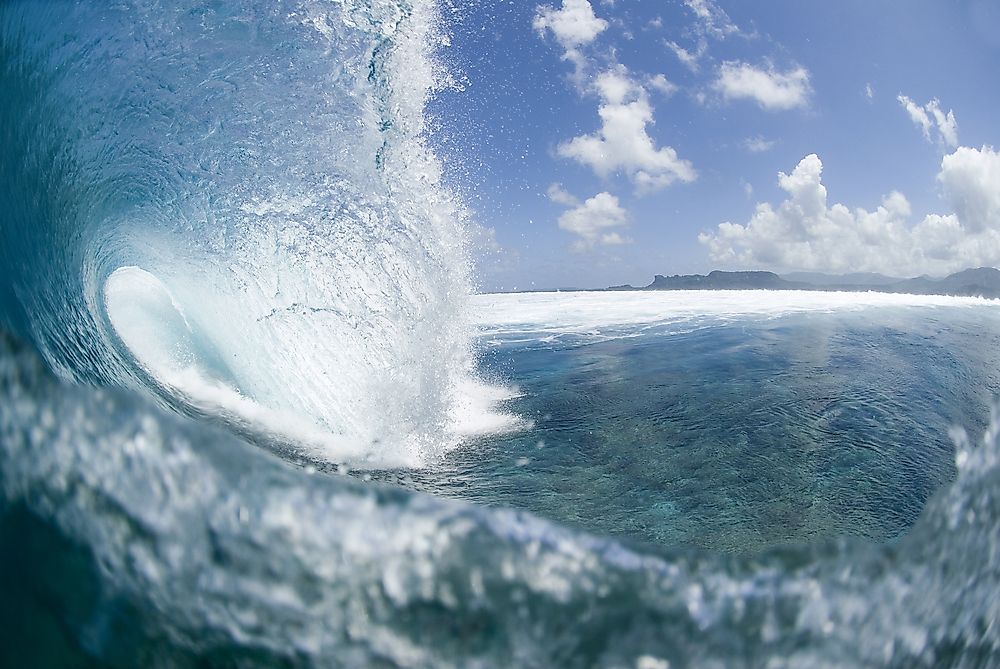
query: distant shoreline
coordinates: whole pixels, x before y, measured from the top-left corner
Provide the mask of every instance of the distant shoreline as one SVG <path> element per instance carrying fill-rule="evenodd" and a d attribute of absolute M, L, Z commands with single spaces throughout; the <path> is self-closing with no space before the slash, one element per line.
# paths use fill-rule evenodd
<path fill-rule="evenodd" d="M 707 290 L 780 290 L 836 292 L 870 292 L 1000 298 L 1000 269 L 983 267 L 965 270 L 937 279 L 924 276 L 907 279 L 899 279 L 876 274 L 829 275 L 816 273 L 800 273 L 783 276 L 767 271 L 713 271 L 706 275 L 695 274 L 666 276 L 655 274 L 653 282 L 645 286 L 620 285 L 603 288 L 568 288 L 502 291 L 508 293 L 596 292 Z"/>

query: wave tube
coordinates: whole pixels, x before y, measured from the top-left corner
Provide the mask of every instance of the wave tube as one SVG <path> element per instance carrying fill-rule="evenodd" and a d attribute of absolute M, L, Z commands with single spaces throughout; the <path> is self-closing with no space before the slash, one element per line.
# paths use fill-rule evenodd
<path fill-rule="evenodd" d="M 485 401 L 492 391 L 472 377 L 467 301 L 469 277 L 462 206 L 441 182 L 441 169 L 424 136 L 424 104 L 443 70 L 433 55 L 440 38 L 434 3 L 300 0 L 274 3 L 6 3 L 0 10 L 2 60 L 0 117 L 6 157 L 0 170 L 0 209 L 7 241 L 0 253 L 4 308 L 0 323 L 32 340 L 53 369 L 70 381 L 148 389 L 174 408 L 219 419 L 247 436 L 308 456 L 357 465 L 419 465 L 471 432 L 514 425 Z"/>

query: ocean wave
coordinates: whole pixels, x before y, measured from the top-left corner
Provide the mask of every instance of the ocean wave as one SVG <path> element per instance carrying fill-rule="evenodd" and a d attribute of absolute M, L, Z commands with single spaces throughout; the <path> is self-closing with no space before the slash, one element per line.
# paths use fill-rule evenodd
<path fill-rule="evenodd" d="M 476 381 L 467 304 L 470 283 L 462 205 L 442 183 L 440 166 L 424 137 L 424 105 L 441 74 L 434 50 L 441 40 L 436 6 L 430 2 L 294 0 L 227 7 L 214 3 L 10 4 L 1 9 L 4 101 L 0 106 L 0 126 L 6 131 L 0 207 L 8 213 L 0 265 L 7 301 L 0 323 L 32 341 L 59 376 L 76 382 L 127 387 L 155 394 L 163 403 L 315 458 L 367 466 L 420 465 L 459 443 L 473 423 L 505 429 L 518 421 L 506 415 L 465 394 L 485 385 Z M 481 411 L 475 421 L 465 415 L 473 404 Z"/>
<path fill-rule="evenodd" d="M 596 332 L 663 319 L 665 298 L 652 294 L 609 316 L 602 297 L 569 297 L 561 316 L 539 297 L 491 296 L 475 300 L 502 307 L 483 317 L 473 314 L 463 212 L 425 138 L 424 104 L 440 80 L 438 7 L 428 0 L 295 0 L 235 3 L 125 0 L 113 3 L 0 3 L 0 216 L 0 327 L 0 387 L 0 665 L 131 666 L 660 667 L 671 666 L 989 666 L 1000 662 L 998 421 L 978 447 L 956 432 L 958 479 L 932 499 L 909 534 L 889 546 L 844 540 L 744 557 L 634 548 L 567 529 L 522 513 L 466 505 L 349 477 L 316 474 L 303 458 L 364 466 L 426 465 L 471 435 L 523 428 L 528 424 L 496 408 L 517 392 L 476 378 L 473 342 L 476 332 Z M 762 298 L 750 311 L 767 316 L 790 309 Z M 678 322 L 698 317 L 690 301 L 670 317 Z M 725 318 L 735 309 L 720 293 L 718 305 L 713 317 Z"/>

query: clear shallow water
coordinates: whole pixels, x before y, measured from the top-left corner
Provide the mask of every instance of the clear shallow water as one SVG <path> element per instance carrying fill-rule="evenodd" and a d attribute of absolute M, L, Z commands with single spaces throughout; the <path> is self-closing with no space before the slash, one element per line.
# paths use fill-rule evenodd
<path fill-rule="evenodd" d="M 479 503 L 520 508 L 588 531 L 667 546 L 687 545 L 723 551 L 756 551 L 775 544 L 852 536 L 884 541 L 898 536 L 913 524 L 930 496 L 954 477 L 954 449 L 947 432 L 955 424 L 985 430 L 993 398 L 1000 392 L 1000 309 L 902 298 L 880 303 L 881 296 L 854 296 L 734 294 L 724 306 L 712 294 L 611 294 L 532 296 L 482 298 L 495 322 L 529 312 L 542 301 L 549 310 L 535 322 L 489 326 L 483 366 L 521 391 L 506 407 L 533 422 L 533 429 L 472 443 L 427 470 L 379 474 L 422 490 Z M 563 335 L 552 338 L 553 324 L 570 317 L 575 299 L 587 299 L 595 311 L 584 332 L 563 321 Z M 704 304 L 696 325 L 679 306 L 688 299 Z"/>
<path fill-rule="evenodd" d="M 723 667 L 993 666 L 1000 663 L 1000 422 L 992 420 L 984 439 L 942 436 L 954 421 L 979 434 L 996 381 L 994 304 L 942 298 L 698 294 L 663 296 L 493 296 L 471 299 L 462 205 L 448 189 L 427 138 L 424 102 L 450 75 L 434 51 L 448 27 L 433 1 L 383 1 L 0 3 L 0 561 L 0 667 Z M 384 477 L 388 468 L 406 487 L 323 473 L 342 464 Z M 477 363 L 476 332 L 487 352 Z"/>

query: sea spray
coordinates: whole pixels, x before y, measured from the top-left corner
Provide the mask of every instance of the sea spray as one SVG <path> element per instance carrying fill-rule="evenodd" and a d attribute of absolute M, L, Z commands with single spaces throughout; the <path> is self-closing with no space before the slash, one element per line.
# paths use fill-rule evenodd
<path fill-rule="evenodd" d="M 221 420 L 241 432 L 318 459 L 372 465 L 420 465 L 453 445 L 475 425 L 513 424 L 480 403 L 481 416 L 467 417 L 468 393 L 490 396 L 490 390 L 475 381 L 466 301 L 470 282 L 463 207 L 442 183 L 440 166 L 425 138 L 424 104 L 443 74 L 434 52 L 442 39 L 433 2 L 331 2 L 303 1 L 225 6 L 169 2 L 6 6 L 2 11 L 5 91 L 1 121 L 14 138 L 4 163 L 7 236 L 0 268 L 16 302 L 2 322 L 34 340 L 52 368 L 69 380 L 150 390 L 172 407 Z M 148 353 L 182 346 L 168 354 L 181 367 L 161 367 Z M 169 310 L 183 315 L 183 329 L 161 328 Z"/>

